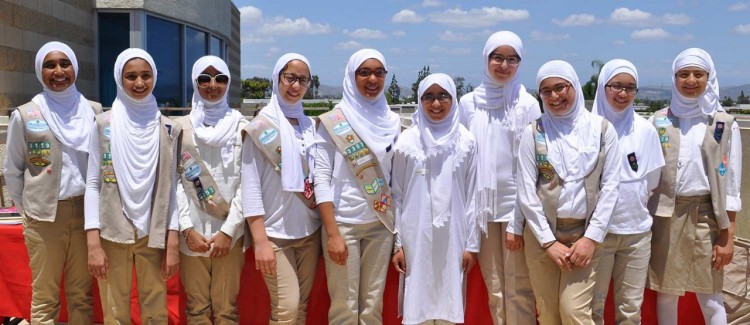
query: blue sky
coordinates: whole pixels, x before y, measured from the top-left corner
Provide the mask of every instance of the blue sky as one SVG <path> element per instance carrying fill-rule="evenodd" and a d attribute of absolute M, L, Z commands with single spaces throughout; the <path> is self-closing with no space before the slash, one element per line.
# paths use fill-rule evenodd
<path fill-rule="evenodd" d="M 401 87 L 408 87 L 416 80 L 418 71 L 425 65 L 429 65 L 432 72 L 443 72 L 453 76 L 462 76 L 475 87 L 480 83 L 483 66 L 482 49 L 488 36 L 498 30 L 511 30 L 523 39 L 525 53 L 519 73 L 524 84 L 533 90 L 537 70 L 545 62 L 555 59 L 565 59 L 575 67 L 580 79 L 585 82 L 595 72 L 590 64 L 592 60 L 628 59 L 634 63 L 639 71 L 640 85 L 669 88 L 672 61 L 679 52 L 690 47 L 701 47 L 711 54 L 716 65 L 720 86 L 750 84 L 750 1 L 544 1 L 538 0 L 516 1 L 385 0 L 377 1 L 336 0 L 310 1 L 263 1 L 233 0 L 241 12 L 242 58 L 242 78 L 257 76 L 269 78 L 277 58 L 288 52 L 299 52 L 311 61 L 312 71 L 324 85 L 341 86 L 344 68 L 350 55 L 360 48 L 376 48 L 385 55 L 389 72 L 387 84 L 394 72 Z"/>

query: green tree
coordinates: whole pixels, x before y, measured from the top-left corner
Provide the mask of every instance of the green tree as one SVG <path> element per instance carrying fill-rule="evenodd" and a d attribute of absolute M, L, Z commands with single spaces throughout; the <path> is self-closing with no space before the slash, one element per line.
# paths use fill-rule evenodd
<path fill-rule="evenodd" d="M 731 97 L 725 96 L 723 100 L 720 101 L 721 106 L 726 107 L 731 107 L 735 105 L 734 101 Z"/>
<path fill-rule="evenodd" d="M 453 78 L 453 79 L 456 89 L 456 96 L 457 96 L 456 100 L 460 99 L 465 93 L 466 93 L 464 84 L 465 80 L 465 78 L 461 76 L 457 76 Z"/>
<path fill-rule="evenodd" d="M 252 77 L 254 78 L 249 78 L 242 81 L 242 92 L 243 98 L 258 99 L 262 99 L 266 97 L 266 93 L 270 91 L 272 83 L 271 83 L 270 79 L 259 77 Z"/>
<path fill-rule="evenodd" d="M 400 104 L 401 100 L 400 95 L 401 91 L 396 78 L 396 74 L 394 74 L 391 81 L 390 85 L 386 93 L 386 97 L 388 101 L 389 104 Z"/>
<path fill-rule="evenodd" d="M 430 68 L 428 64 L 427 66 L 423 66 L 422 70 L 420 71 L 419 71 L 417 79 L 412 85 L 411 87 L 412 91 L 411 101 L 415 103 L 417 102 L 418 91 L 419 83 L 424 79 L 430 74 Z"/>
<path fill-rule="evenodd" d="M 470 83 L 469 82 L 465 88 L 467 94 L 468 93 L 473 92 L 473 91 L 475 87 Z"/>
<path fill-rule="evenodd" d="M 737 102 L 738 106 L 740 104 L 750 104 L 750 96 L 745 95 L 743 90 L 742 92 L 741 90 L 741 94 L 738 96 L 736 104 Z"/>
<path fill-rule="evenodd" d="M 316 99 L 318 98 L 319 90 L 320 83 L 318 75 L 313 75 L 311 81 L 312 79 L 312 85 L 311 85 L 314 91 L 314 98 Z"/>
<path fill-rule="evenodd" d="M 584 97 L 584 99 L 588 100 L 592 100 L 595 98 L 598 84 L 598 77 L 604 64 L 601 60 L 596 59 L 591 62 L 592 69 L 593 67 L 596 72 L 584 86 L 582 86 L 582 90 Z"/>

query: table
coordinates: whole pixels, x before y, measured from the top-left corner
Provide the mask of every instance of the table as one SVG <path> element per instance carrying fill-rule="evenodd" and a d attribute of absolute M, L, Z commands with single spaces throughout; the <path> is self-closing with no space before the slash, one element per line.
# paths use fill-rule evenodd
<path fill-rule="evenodd" d="M 31 294 L 30 281 L 31 277 L 28 262 L 28 255 L 24 243 L 21 225 L 0 225 L 0 315 L 5 316 L 29 318 Z M 261 274 L 253 268 L 254 254 L 249 250 L 246 255 L 246 264 L 242 276 L 240 292 L 238 299 L 241 324 L 267 324 L 270 311 L 270 300 Z M 478 266 L 469 273 L 467 288 L 468 295 L 467 299 L 466 324 L 491 324 L 487 302 L 487 294 Z M 323 259 L 318 264 L 317 273 L 308 308 L 308 324 L 327 324 L 327 311 L 330 301 L 327 293 Z M 168 304 L 170 324 L 184 324 L 186 303 L 178 275 L 168 281 Z M 397 290 L 398 278 L 395 270 L 390 267 L 386 284 L 383 315 L 384 323 L 390 325 L 401 324 L 397 314 Z M 689 294 L 681 298 L 679 308 L 681 324 L 693 325 L 704 324 L 702 315 L 694 295 Z M 643 307 L 643 324 L 656 324 L 655 292 L 646 289 Z M 607 302 L 605 313 L 606 324 L 614 324 L 614 309 L 611 294 Z M 98 297 L 98 290 L 95 285 L 94 291 L 95 301 L 95 320 L 102 322 L 101 306 Z M 137 297 L 132 300 L 132 310 L 134 323 L 139 324 Z M 63 299 L 63 306 L 60 320 L 64 322 L 67 318 Z"/>

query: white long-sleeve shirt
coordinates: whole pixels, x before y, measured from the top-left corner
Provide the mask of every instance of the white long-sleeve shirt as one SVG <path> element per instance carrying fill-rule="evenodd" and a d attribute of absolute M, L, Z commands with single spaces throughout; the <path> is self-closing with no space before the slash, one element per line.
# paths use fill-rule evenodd
<path fill-rule="evenodd" d="M 537 186 L 538 172 L 535 155 L 535 142 L 532 129 L 529 125 L 525 130 L 520 143 L 519 152 L 519 162 L 517 207 L 524 216 L 527 221 L 526 225 L 530 227 L 540 244 L 550 242 L 556 239 L 550 227 L 549 221 L 545 215 L 540 199 L 536 192 Z M 584 236 L 596 242 L 602 242 L 607 234 L 610 217 L 617 201 L 621 162 L 616 158 L 619 151 L 615 128 L 610 125 L 604 136 L 604 145 L 605 159 L 602 172 L 599 196 L 595 209 L 584 234 Z M 557 212 L 557 219 L 571 218 L 578 219 L 586 219 L 586 192 L 584 186 L 584 178 L 576 181 L 563 182 Z M 521 235 L 522 224 L 515 222 L 508 226 L 507 232 Z M 592 123 L 599 123 L 599 119 L 592 119 Z"/>
<path fill-rule="evenodd" d="M 95 121 L 90 141 L 88 163 L 88 171 L 86 179 L 86 186 L 84 198 L 84 210 L 85 220 L 84 229 L 100 229 L 101 227 L 99 215 L 100 211 L 100 187 L 101 179 L 100 175 L 101 159 L 100 143 L 98 129 Z M 176 193 L 177 183 L 179 178 L 176 169 L 173 170 L 168 212 L 168 229 L 178 231 L 179 229 Z M 151 215 L 146 216 L 140 216 L 138 222 L 134 222 L 135 225 L 142 224 L 147 226 L 143 229 L 136 227 L 137 235 L 138 239 L 145 237 L 149 234 L 150 219 Z M 176 144 L 173 148 L 174 159 L 178 159 Z"/>
<path fill-rule="evenodd" d="M 315 174 L 314 179 L 316 199 L 317 203 L 333 202 L 336 220 L 343 223 L 354 224 L 363 224 L 380 221 L 374 211 L 369 207 L 367 199 L 358 184 L 355 177 L 347 165 L 347 160 L 337 148 L 323 125 L 320 125 L 316 134 L 315 167 Z M 390 150 L 379 163 L 386 180 L 389 184 L 392 164 L 393 150 Z"/>
<path fill-rule="evenodd" d="M 269 237 L 284 239 L 297 239 L 307 237 L 316 231 L 322 223 L 316 211 L 307 207 L 303 201 L 295 193 L 282 191 L 281 177 L 256 146 L 249 136 L 244 139 L 242 166 L 242 204 L 244 217 L 257 216 L 263 216 L 266 232 Z M 306 159 L 307 151 L 303 144 L 299 149 L 300 159 Z M 299 139 L 299 143 L 303 143 L 299 126 L 294 126 L 295 136 Z"/>
<path fill-rule="evenodd" d="M 218 191 L 230 206 L 229 213 L 226 219 L 215 218 L 196 207 L 195 202 L 188 197 L 181 181 L 177 183 L 177 197 L 180 231 L 190 228 L 204 236 L 206 239 L 210 239 L 220 231 L 232 238 L 231 248 L 244 234 L 243 224 L 244 220 L 241 208 L 240 173 L 242 156 L 241 151 L 242 142 L 240 132 L 235 135 L 234 160 L 225 168 L 222 162 L 221 147 L 215 147 L 196 142 L 196 148 L 205 166 L 218 187 Z M 184 237 L 180 235 L 180 252 L 187 255 L 208 257 L 211 252 L 199 253 L 191 251 L 188 247 Z M 247 123 L 243 118 L 237 130 L 241 130 Z"/>
<path fill-rule="evenodd" d="M 19 212 L 23 211 L 22 200 L 24 185 L 24 173 L 26 169 L 26 156 L 27 144 L 25 138 L 25 127 L 17 109 L 11 115 L 9 122 L 6 145 L 6 155 L 3 172 L 8 189 L 10 195 Z M 62 158 L 61 174 L 58 198 L 61 200 L 77 196 L 83 195 L 86 187 L 84 176 L 87 171 L 87 153 L 75 150 L 60 143 Z"/>

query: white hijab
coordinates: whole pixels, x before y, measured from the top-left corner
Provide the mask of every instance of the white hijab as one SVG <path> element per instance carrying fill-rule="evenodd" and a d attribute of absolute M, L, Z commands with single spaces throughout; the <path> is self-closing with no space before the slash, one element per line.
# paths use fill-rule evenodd
<path fill-rule="evenodd" d="M 400 130 L 400 117 L 389 109 L 383 90 L 375 98 L 370 99 L 362 95 L 359 91 L 356 84 L 356 71 L 363 62 L 369 59 L 375 59 L 380 61 L 387 71 L 387 64 L 382 54 L 375 49 L 363 49 L 354 53 L 350 58 L 346 67 L 343 85 L 344 90 L 342 100 L 339 106 L 355 132 L 365 143 L 371 152 L 375 154 L 379 161 L 383 160 L 386 153 L 386 149 L 392 146 Z"/>
<path fill-rule="evenodd" d="M 483 81 L 474 91 L 475 106 L 486 109 L 512 109 L 518 101 L 521 92 L 526 90 L 519 80 L 518 70 L 508 83 L 502 84 L 494 79 L 488 65 L 490 54 L 496 49 L 501 46 L 511 46 L 521 59 L 523 56 L 523 44 L 520 38 L 515 33 L 508 31 L 501 31 L 495 33 L 489 37 L 485 44 L 482 55 L 483 77 Z"/>
<path fill-rule="evenodd" d="M 89 103 L 83 95 L 78 92 L 74 83 L 63 91 L 53 91 L 47 88 L 42 78 L 42 68 L 46 55 L 54 51 L 63 52 L 71 62 L 76 78 L 78 74 L 78 64 L 76 56 L 70 47 L 62 43 L 54 41 L 46 44 L 40 48 L 36 55 L 35 64 L 36 75 L 43 87 L 43 92 L 35 96 L 32 100 L 39 108 L 53 134 L 63 145 L 82 152 L 88 152 L 90 138 L 95 113 Z"/>
<path fill-rule="evenodd" d="M 133 221 L 150 219 L 143 216 L 151 216 L 151 206 L 159 154 L 159 130 L 161 113 L 158 108 L 156 100 L 152 93 L 140 101 L 129 96 L 123 87 L 122 78 L 124 66 L 132 59 L 143 59 L 150 65 L 153 75 L 153 86 L 156 87 L 157 75 L 157 69 L 151 56 L 142 49 L 132 48 L 123 51 L 116 59 L 114 70 L 114 76 L 117 87 L 117 96 L 112 105 L 111 114 L 111 146 L 113 165 L 118 181 L 117 183 L 125 214 Z M 135 225 L 140 229 L 150 229 L 148 224 Z"/>
<path fill-rule="evenodd" d="M 699 48 L 689 48 L 678 54 L 673 63 L 672 68 L 672 97 L 669 109 L 676 117 L 685 118 L 697 117 L 703 115 L 712 116 L 719 111 L 725 111 L 720 104 L 719 87 L 716 70 L 711 57 L 707 52 Z M 677 72 L 686 67 L 697 67 L 707 72 L 708 78 L 706 90 L 697 98 L 688 98 L 679 93 L 676 87 L 675 80 L 675 76 Z"/>
<path fill-rule="evenodd" d="M 562 179 L 569 182 L 582 179 L 592 171 L 596 164 L 600 148 L 601 126 L 601 118 L 593 115 L 586 109 L 583 95 L 579 79 L 573 67 L 566 61 L 554 60 L 546 63 L 539 69 L 536 79 L 537 85 L 540 86 L 542 81 L 551 77 L 561 78 L 569 82 L 576 93 L 575 102 L 569 103 L 571 107 L 561 115 L 552 114 L 546 106 L 542 118 L 548 150 L 548 160 L 554 166 L 555 170 Z"/>
<path fill-rule="evenodd" d="M 314 142 L 314 127 L 311 121 L 304 113 L 302 100 L 292 103 L 287 103 L 279 93 L 280 73 L 286 68 L 288 63 L 294 60 L 303 61 L 311 72 L 310 62 L 303 56 L 296 53 L 287 53 L 280 57 L 277 61 L 272 74 L 273 90 L 271 98 L 267 106 L 259 112 L 271 120 L 280 127 L 282 164 L 281 172 L 282 190 L 289 192 L 303 192 L 305 175 L 299 153 L 300 142 L 295 135 L 294 127 L 289 123 L 288 118 L 296 118 L 302 133 L 302 143 L 307 150 Z M 313 155 L 307 155 L 308 159 Z"/>
<path fill-rule="evenodd" d="M 658 141 L 648 141 L 650 135 L 642 130 L 652 130 L 650 123 L 635 112 L 632 103 L 624 110 L 620 112 L 614 110 L 607 99 L 605 85 L 615 76 L 622 73 L 632 75 L 638 85 L 638 75 L 635 66 L 628 60 L 616 59 L 606 63 L 602 68 L 599 78 L 593 113 L 603 117 L 613 124 L 617 132 L 618 136 L 620 154 L 618 156 L 622 164 L 620 178 L 622 182 L 639 180 L 655 169 L 663 166 L 662 149 Z M 629 158 L 629 154 L 635 154 L 637 166 L 637 170 L 632 170 Z M 638 129 L 635 125 L 641 125 Z"/>
<path fill-rule="evenodd" d="M 192 109 L 190 113 L 190 118 L 196 140 L 204 144 L 214 147 L 221 147 L 222 164 L 226 168 L 234 159 L 234 140 L 238 125 L 243 116 L 239 111 L 231 109 L 227 102 L 228 89 L 231 82 L 231 76 L 228 68 L 225 62 L 217 56 L 203 56 L 195 62 L 192 69 L 192 80 L 194 93 L 192 99 Z M 227 75 L 230 79 L 223 96 L 217 101 L 209 101 L 201 97 L 196 79 L 209 66 L 213 67 L 221 73 Z"/>

